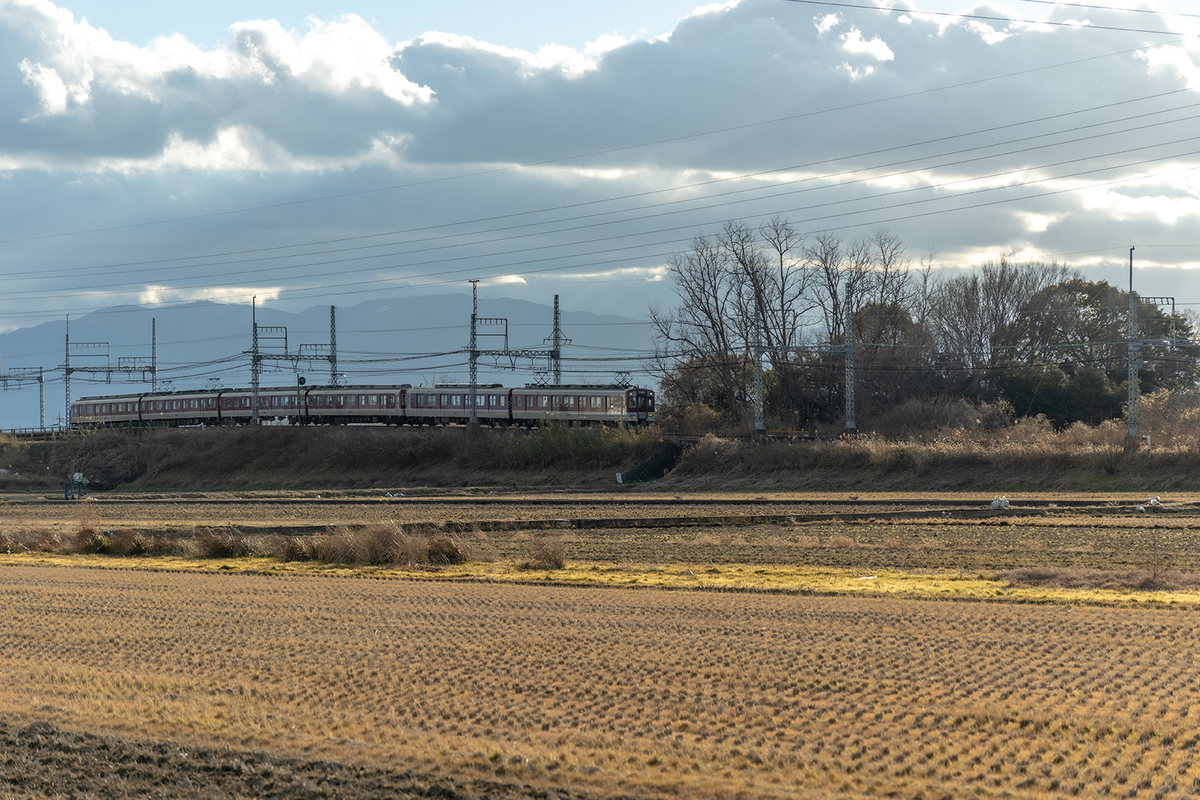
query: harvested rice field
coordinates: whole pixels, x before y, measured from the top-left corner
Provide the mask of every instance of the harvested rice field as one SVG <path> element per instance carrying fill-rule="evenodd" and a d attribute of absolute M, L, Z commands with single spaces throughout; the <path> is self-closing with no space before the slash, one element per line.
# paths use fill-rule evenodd
<path fill-rule="evenodd" d="M 294 565 L 275 559 L 120 558 L 44 551 L 0 553 L 0 796 L 390 797 L 693 797 L 1194 796 L 1200 789 L 1200 677 L 1200 593 L 1188 577 L 1200 569 L 1200 517 L 1187 498 L 1164 498 L 1160 506 L 1137 512 L 1134 497 L 1054 507 L 1048 499 L 996 511 L 983 499 L 771 498 L 658 504 L 619 498 L 526 498 L 510 504 L 364 501 L 328 503 L 311 498 L 242 498 L 238 503 L 96 501 L 87 506 L 34 502 L 0 504 L 0 531 L 13 543 L 32 530 L 67 538 L 84 523 L 185 537 L 205 526 L 240 529 L 248 536 L 326 536 L 358 526 L 431 525 L 482 556 L 482 561 L 443 568 Z M 531 543 L 552 535 L 567 556 L 562 569 L 521 570 L 514 566 Z M 1047 575 L 1060 586 L 1054 595 L 1021 594 Z M 836 574 L 843 583 L 815 592 L 815 576 Z M 881 584 L 902 579 L 911 587 L 890 597 Z M 969 601 L 949 599 L 959 586 L 973 588 Z"/>

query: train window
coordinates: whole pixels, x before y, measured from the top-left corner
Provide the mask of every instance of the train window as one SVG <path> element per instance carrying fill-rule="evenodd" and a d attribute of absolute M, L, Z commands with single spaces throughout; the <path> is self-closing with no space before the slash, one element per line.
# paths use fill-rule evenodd
<path fill-rule="evenodd" d="M 365 407 L 366 403 L 366 396 L 359 395 L 358 398 L 358 407 Z"/>
<path fill-rule="evenodd" d="M 575 406 L 575 402 L 576 398 L 573 396 L 564 396 L 564 404 L 565 408 L 569 409 L 573 409 Z"/>
<path fill-rule="evenodd" d="M 453 395 L 451 399 L 452 401 L 452 406 L 455 408 L 461 408 L 464 404 L 464 395 Z"/>
<path fill-rule="evenodd" d="M 378 399 L 378 395 L 372 395 L 368 397 L 368 405 L 374 407 L 379 406 Z"/>
<path fill-rule="evenodd" d="M 538 398 L 538 406 L 541 408 L 548 408 L 549 402 L 549 396 L 545 395 L 539 395 Z"/>

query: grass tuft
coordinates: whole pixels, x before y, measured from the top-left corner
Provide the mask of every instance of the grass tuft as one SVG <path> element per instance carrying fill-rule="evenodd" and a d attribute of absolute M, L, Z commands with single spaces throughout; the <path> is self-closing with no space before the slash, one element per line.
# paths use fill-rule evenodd
<path fill-rule="evenodd" d="M 552 537 L 531 542 L 529 558 L 519 564 L 520 569 L 531 570 L 555 570 L 564 568 L 566 564 L 565 550 L 561 541 Z"/>

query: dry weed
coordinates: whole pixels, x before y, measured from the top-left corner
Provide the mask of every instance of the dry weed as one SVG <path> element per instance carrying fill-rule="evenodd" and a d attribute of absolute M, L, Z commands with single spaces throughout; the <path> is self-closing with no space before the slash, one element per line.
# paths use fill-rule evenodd
<path fill-rule="evenodd" d="M 518 566 L 522 569 L 531 570 L 549 570 L 562 569 L 566 563 L 565 549 L 560 541 L 555 538 L 548 538 L 535 541 L 531 544 L 529 558 Z"/>
<path fill-rule="evenodd" d="M 213 528 L 206 528 L 201 530 L 195 538 L 197 552 L 200 557 L 216 559 L 221 558 L 240 558 L 252 556 L 256 554 L 252 541 L 236 528 L 217 529 Z"/>

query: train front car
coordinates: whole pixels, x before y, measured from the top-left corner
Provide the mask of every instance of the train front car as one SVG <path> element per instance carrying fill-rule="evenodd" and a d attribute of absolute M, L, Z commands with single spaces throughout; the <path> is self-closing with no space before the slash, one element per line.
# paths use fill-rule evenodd
<path fill-rule="evenodd" d="M 648 424 L 653 421 L 654 417 L 655 394 L 653 390 L 643 388 L 633 387 L 625 391 L 627 413 L 630 421 L 639 424 Z"/>
<path fill-rule="evenodd" d="M 568 424 L 636 424 L 649 422 L 653 415 L 653 391 L 643 389 L 630 389 L 614 385 L 551 385 L 547 386 L 529 386 L 511 391 L 511 414 L 514 422 L 527 425 L 549 422 L 564 422 Z"/>

